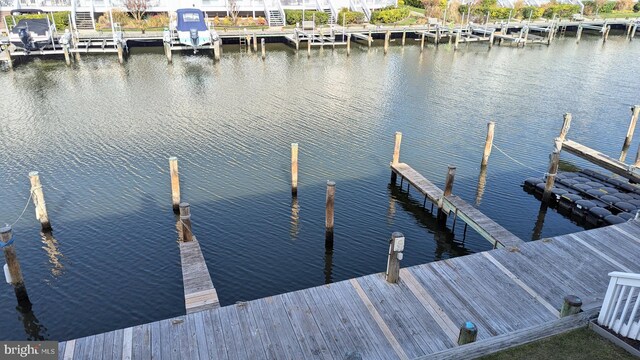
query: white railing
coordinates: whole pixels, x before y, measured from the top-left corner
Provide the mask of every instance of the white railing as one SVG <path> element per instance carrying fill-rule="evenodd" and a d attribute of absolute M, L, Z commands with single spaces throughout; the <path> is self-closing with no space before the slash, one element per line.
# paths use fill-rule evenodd
<path fill-rule="evenodd" d="M 638 310 L 640 306 L 640 274 L 616 272 L 608 273 L 611 278 L 609 284 L 598 319 L 599 324 L 608 328 L 618 334 L 636 340 L 640 340 L 640 322 Z"/>

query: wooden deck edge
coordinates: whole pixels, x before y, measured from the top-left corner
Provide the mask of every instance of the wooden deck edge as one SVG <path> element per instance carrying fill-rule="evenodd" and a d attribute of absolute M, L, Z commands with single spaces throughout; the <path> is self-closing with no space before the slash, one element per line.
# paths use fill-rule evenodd
<path fill-rule="evenodd" d="M 609 341 L 622 348 L 629 353 L 634 356 L 640 358 L 640 351 L 615 336 L 604 329 L 594 321 L 589 321 L 588 325 L 591 330 L 603 338 Z"/>
<path fill-rule="evenodd" d="M 599 307 L 584 311 L 576 315 L 566 317 L 539 325 L 510 333 L 497 336 L 484 340 L 416 358 L 414 360 L 440 360 L 475 359 L 496 352 L 525 344 L 565 332 L 582 327 L 587 326 L 589 322 L 597 317 L 599 311 Z"/>

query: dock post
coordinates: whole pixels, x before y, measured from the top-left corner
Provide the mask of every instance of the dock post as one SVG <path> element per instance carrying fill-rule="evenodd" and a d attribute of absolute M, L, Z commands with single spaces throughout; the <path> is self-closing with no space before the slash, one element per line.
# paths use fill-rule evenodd
<path fill-rule="evenodd" d="M 220 49 L 221 51 L 220 45 L 220 41 L 219 39 L 215 41 L 214 42 L 214 57 L 215 61 L 219 61 L 221 57 Z"/>
<path fill-rule="evenodd" d="M 63 48 L 64 56 L 66 65 L 69 66 L 71 65 L 71 59 L 69 49 L 69 45 L 64 45 L 62 46 Z"/>
<path fill-rule="evenodd" d="M 559 165 L 560 156 L 563 141 L 559 137 L 555 139 L 554 148 L 553 152 L 550 156 L 550 163 L 548 172 L 546 175 L 546 181 L 542 199 L 543 203 L 547 203 L 549 200 L 551 195 L 551 191 L 554 185 Z"/>
<path fill-rule="evenodd" d="M 492 32 L 489 38 L 489 42 L 488 46 L 490 50 L 492 47 L 494 42 L 495 32 Z"/>
<path fill-rule="evenodd" d="M 266 57 L 266 53 L 265 40 L 263 37 L 261 40 L 261 48 L 262 58 L 264 61 Z"/>
<path fill-rule="evenodd" d="M 621 154 L 619 160 L 624 163 L 626 157 L 627 151 L 631 143 L 635 130 L 638 118 L 640 114 L 640 105 L 636 105 L 631 108 L 632 115 L 626 136 L 623 145 Z"/>
<path fill-rule="evenodd" d="M 487 133 L 486 137 L 485 146 L 482 159 L 481 164 L 482 167 L 486 167 L 488 163 L 488 161 L 492 148 L 495 126 L 495 122 L 491 121 L 487 124 Z"/>
<path fill-rule="evenodd" d="M 458 46 L 460 38 L 460 32 L 456 32 L 456 34 L 454 46 L 454 50 L 458 50 Z"/>
<path fill-rule="evenodd" d="M 12 227 L 9 225 L 0 228 L 0 245 L 3 250 L 7 268 L 8 268 L 8 276 L 7 281 L 13 285 L 17 300 L 20 306 L 29 308 L 31 305 L 26 289 L 20 266 L 15 249 L 12 231 Z"/>
<path fill-rule="evenodd" d="M 406 41 L 406 29 L 404 29 L 402 35 L 402 45 L 404 48 Z"/>
<path fill-rule="evenodd" d="M 164 44 L 164 48 L 165 54 L 167 58 L 168 63 L 171 64 L 172 62 L 172 55 L 171 46 L 170 44 L 165 42 Z"/>
<path fill-rule="evenodd" d="M 425 33 L 423 32 L 421 37 L 421 41 L 420 52 L 422 53 L 424 51 L 425 37 Z"/>
<path fill-rule="evenodd" d="M 347 34 L 347 40 L 346 38 L 347 43 L 346 46 L 347 52 L 347 56 L 350 56 L 351 48 L 351 34 Z"/>
<path fill-rule="evenodd" d="M 179 212 L 180 200 L 180 187 L 178 165 L 178 161 L 176 157 L 169 157 L 170 171 L 171 182 L 172 200 L 172 207 L 174 212 L 177 213 Z"/>
<path fill-rule="evenodd" d="M 627 21 L 626 28 L 626 37 L 629 38 L 631 33 L 632 26 L 632 22 L 630 20 L 628 23 Z"/>
<path fill-rule="evenodd" d="M 402 137 L 402 133 L 400 132 L 396 132 L 395 135 L 395 140 L 393 156 L 392 161 L 392 165 L 395 165 L 399 163 L 400 150 Z M 395 184 L 397 179 L 397 175 L 392 169 L 391 174 L 391 184 Z"/>
<path fill-rule="evenodd" d="M 46 232 L 51 230 L 51 225 L 49 219 L 41 183 L 40 180 L 38 171 L 31 171 L 29 175 L 31 185 L 31 189 L 32 197 L 35 208 L 36 218 L 40 221 L 42 230 Z"/>
<path fill-rule="evenodd" d="M 445 183 L 445 188 L 442 196 L 438 201 L 438 209 L 437 218 L 438 222 L 442 225 L 446 224 L 448 215 L 444 208 L 444 198 L 451 195 L 454 181 L 455 177 L 456 167 L 449 164 L 448 168 L 447 175 Z"/>
<path fill-rule="evenodd" d="M 399 278 L 400 262 L 403 258 L 403 254 L 405 241 L 405 238 L 403 234 L 399 232 L 393 232 L 391 236 L 390 244 L 389 248 L 387 266 L 385 276 L 386 281 L 390 283 L 397 283 Z"/>
<path fill-rule="evenodd" d="M 370 48 L 372 45 L 373 38 L 372 37 L 371 30 L 369 29 L 368 37 L 367 41 L 368 39 L 368 47 Z"/>
<path fill-rule="evenodd" d="M 326 200 L 325 223 L 325 245 L 332 245 L 333 241 L 334 227 L 334 212 L 335 190 L 335 185 L 336 185 L 334 181 L 327 181 Z"/>
<path fill-rule="evenodd" d="M 308 44 L 307 48 L 308 52 L 308 57 L 311 57 L 311 39 L 308 39 Z"/>
<path fill-rule="evenodd" d="M 124 62 L 124 50 L 121 42 L 119 41 L 118 40 L 116 47 L 117 45 L 117 50 L 118 60 L 120 64 L 123 64 Z"/>
<path fill-rule="evenodd" d="M 391 34 L 389 30 L 385 33 L 384 48 L 384 54 L 386 55 L 388 52 L 390 37 Z"/>
<path fill-rule="evenodd" d="M 179 204 L 180 220 L 182 227 L 182 242 L 188 242 L 193 240 L 193 236 L 191 220 L 190 209 L 190 204 L 185 202 Z"/>
<path fill-rule="evenodd" d="M 608 39 L 608 37 L 611 27 L 612 26 L 608 25 L 604 28 L 603 35 L 603 43 L 607 41 Z"/>
<path fill-rule="evenodd" d="M 467 321 L 460 329 L 458 341 L 458 345 L 463 345 L 477 341 L 476 340 L 478 331 L 476 326 L 473 322 Z"/>
<path fill-rule="evenodd" d="M 635 36 L 638 25 L 638 22 L 636 22 L 633 27 L 632 32 L 631 30 L 630 40 L 632 40 Z"/>
<path fill-rule="evenodd" d="M 578 27 L 576 37 L 577 37 L 576 42 L 577 43 L 579 43 L 581 38 L 582 32 L 583 31 L 582 24 L 579 24 Z"/>
<path fill-rule="evenodd" d="M 529 28 L 527 27 L 524 32 L 523 48 L 524 47 L 525 47 L 527 43 L 529 31 Z"/>
<path fill-rule="evenodd" d="M 640 145 L 639 143 L 634 164 L 635 167 L 639 167 L 640 165 Z"/>
<path fill-rule="evenodd" d="M 440 37 L 441 35 L 439 25 L 436 25 L 435 30 L 436 31 L 435 42 L 436 46 L 439 45 L 440 41 Z"/>
<path fill-rule="evenodd" d="M 254 52 L 256 52 L 257 54 L 258 48 L 257 36 L 254 32 L 253 37 L 253 46 Z"/>
<path fill-rule="evenodd" d="M 9 70 L 13 70 L 13 63 L 11 51 L 11 46 L 7 46 L 6 50 L 5 50 L 7 54 L 7 60 L 6 60 Z"/>
<path fill-rule="evenodd" d="M 297 194 L 298 184 L 298 143 L 292 143 L 291 146 L 291 191 L 294 198 Z"/>
<path fill-rule="evenodd" d="M 560 312 L 560 318 L 576 314 L 581 311 L 582 301 L 578 296 L 572 295 L 565 296 L 562 308 Z"/>

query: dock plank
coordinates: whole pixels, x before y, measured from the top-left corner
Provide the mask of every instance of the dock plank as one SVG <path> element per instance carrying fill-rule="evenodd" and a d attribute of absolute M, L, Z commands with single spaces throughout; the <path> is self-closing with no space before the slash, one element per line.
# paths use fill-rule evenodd
<path fill-rule="evenodd" d="M 186 242 L 179 241 L 179 246 L 183 278 L 184 295 L 187 314 L 195 312 L 219 307 L 219 301 L 217 293 L 214 287 L 203 255 L 198 241 L 194 238 L 192 241 Z"/>
<path fill-rule="evenodd" d="M 629 165 L 591 148 L 571 140 L 566 139 L 562 145 L 562 150 L 566 151 L 572 154 L 599 166 L 616 174 L 637 183 L 640 183 L 640 175 Z"/>

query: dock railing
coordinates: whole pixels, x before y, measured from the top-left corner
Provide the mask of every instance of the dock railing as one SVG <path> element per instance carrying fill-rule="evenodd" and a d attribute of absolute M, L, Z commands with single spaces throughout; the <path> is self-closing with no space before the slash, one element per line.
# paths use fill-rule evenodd
<path fill-rule="evenodd" d="M 640 322 L 638 310 L 640 306 L 640 274 L 617 272 L 612 272 L 608 274 L 611 278 L 609 284 L 598 319 L 598 324 L 607 327 L 612 331 L 622 336 L 637 340 L 640 340 Z"/>

